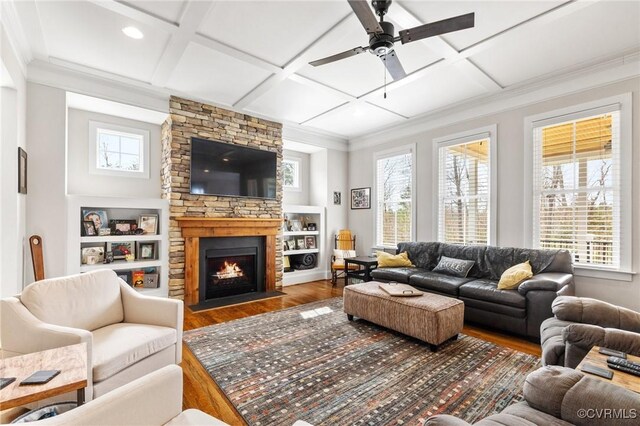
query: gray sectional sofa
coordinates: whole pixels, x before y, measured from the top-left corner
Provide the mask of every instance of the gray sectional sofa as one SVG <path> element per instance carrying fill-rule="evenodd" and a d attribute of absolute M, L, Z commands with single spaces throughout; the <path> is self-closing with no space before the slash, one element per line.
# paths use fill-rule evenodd
<path fill-rule="evenodd" d="M 573 263 L 569 252 L 560 250 L 546 250 L 485 246 L 465 246 L 434 242 L 408 242 L 398 244 L 397 253 L 406 251 L 415 267 L 379 268 L 372 271 L 372 277 L 378 281 L 407 283 L 422 290 L 460 299 L 465 302 L 465 320 L 527 337 L 536 340 L 540 338 L 540 325 L 546 319 L 552 317 L 551 304 L 558 295 L 574 295 Z M 516 290 L 497 290 L 497 284 L 503 272 L 510 266 L 530 260 L 534 277 L 522 282 Z M 442 256 L 459 259 L 471 260 L 475 262 L 465 279 L 438 273 L 432 271 Z"/>

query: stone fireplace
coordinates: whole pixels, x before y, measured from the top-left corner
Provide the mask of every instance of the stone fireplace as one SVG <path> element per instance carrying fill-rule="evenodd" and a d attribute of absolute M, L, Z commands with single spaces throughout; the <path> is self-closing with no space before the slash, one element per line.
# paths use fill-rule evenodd
<path fill-rule="evenodd" d="M 233 292 L 232 287 L 242 288 L 249 291 L 272 291 L 282 287 L 282 250 L 281 233 L 282 201 L 281 167 L 282 155 L 282 128 L 281 124 L 234 112 L 210 105 L 172 96 L 170 100 L 170 115 L 162 127 L 162 196 L 169 201 L 170 226 L 169 233 L 169 297 L 184 299 L 187 305 L 197 304 L 212 295 Z M 276 188 L 276 199 L 242 197 L 216 196 L 190 193 L 191 137 L 226 142 L 270 151 L 277 153 Z M 257 238 L 261 243 L 255 245 L 255 254 L 248 253 L 246 240 L 235 248 L 229 246 L 237 238 Z M 217 258 L 226 251 L 228 255 L 227 263 L 237 263 L 245 275 L 235 276 L 230 265 L 225 273 L 217 270 L 224 266 L 224 259 Z M 218 242 L 207 248 L 210 239 Z M 240 267 L 237 262 L 245 263 L 245 268 Z M 247 284 L 248 277 L 252 280 L 252 285 Z M 211 283 L 215 276 L 216 284 Z"/>

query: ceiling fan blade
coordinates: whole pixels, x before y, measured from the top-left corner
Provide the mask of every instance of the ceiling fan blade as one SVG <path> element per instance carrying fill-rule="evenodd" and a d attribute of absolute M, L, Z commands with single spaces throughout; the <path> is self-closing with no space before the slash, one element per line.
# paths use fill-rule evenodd
<path fill-rule="evenodd" d="M 475 15 L 474 13 L 467 14 L 423 25 L 410 29 L 400 31 L 396 41 L 399 39 L 403 44 L 426 38 L 443 34 L 460 30 L 474 27 Z"/>
<path fill-rule="evenodd" d="M 395 51 L 392 51 L 387 54 L 380 57 L 393 79 L 396 81 L 406 77 L 406 73 L 404 69 L 397 56 Z"/>
<path fill-rule="evenodd" d="M 343 59 L 353 56 L 357 55 L 368 50 L 364 47 L 356 47 L 356 48 L 340 53 L 321 59 L 310 62 L 309 64 L 313 66 L 317 66 L 322 65 Z"/>
<path fill-rule="evenodd" d="M 378 33 L 382 33 L 383 31 L 382 27 L 381 27 L 366 0 L 348 0 L 349 4 L 365 29 L 368 34 Z"/>

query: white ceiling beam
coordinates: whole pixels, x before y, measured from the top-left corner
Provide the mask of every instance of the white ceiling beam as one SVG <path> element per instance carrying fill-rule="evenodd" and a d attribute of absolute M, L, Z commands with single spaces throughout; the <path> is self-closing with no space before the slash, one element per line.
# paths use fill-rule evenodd
<path fill-rule="evenodd" d="M 250 64 L 270 72 L 275 73 L 280 72 L 282 68 L 266 61 L 253 55 L 232 47 L 221 42 L 210 38 L 198 33 L 193 36 L 192 41 L 203 46 L 232 57 L 239 60 Z"/>
<path fill-rule="evenodd" d="M 160 29 L 171 34 L 176 34 L 179 30 L 178 25 L 166 21 L 155 16 L 114 0 L 87 0 L 98 6 L 134 20 L 141 23 Z"/>
<path fill-rule="evenodd" d="M 305 48 L 286 65 L 272 76 L 268 78 L 246 94 L 235 103 L 234 107 L 242 109 L 249 105 L 263 95 L 275 87 L 289 76 L 293 74 L 304 66 L 313 59 L 309 50 L 323 41 L 334 32 L 341 32 L 348 22 L 353 12 L 349 12 L 328 30 Z"/>
<path fill-rule="evenodd" d="M 165 48 L 158 63 L 151 79 L 151 83 L 160 87 L 165 87 L 175 68 L 182 57 L 190 41 L 212 7 L 212 3 L 206 2 L 189 1 L 180 19 L 178 31 L 172 34 L 169 42 Z"/>

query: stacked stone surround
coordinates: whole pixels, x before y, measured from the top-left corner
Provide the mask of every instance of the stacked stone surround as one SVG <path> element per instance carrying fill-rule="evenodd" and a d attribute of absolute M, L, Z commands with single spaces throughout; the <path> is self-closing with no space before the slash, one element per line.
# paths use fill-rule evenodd
<path fill-rule="evenodd" d="M 281 173 L 282 151 L 282 124 L 227 110 L 211 105 L 171 96 L 170 101 L 170 115 L 162 126 L 162 197 L 169 200 L 169 297 L 184 299 L 185 255 L 184 241 L 176 218 L 183 217 L 277 218 L 282 218 L 282 192 Z M 191 137 L 214 140 L 272 151 L 277 154 L 277 177 L 276 200 L 253 198 L 201 195 L 190 194 L 190 175 Z M 277 236 L 276 251 L 276 288 L 281 288 L 283 271 L 282 258 L 282 234 Z"/>

